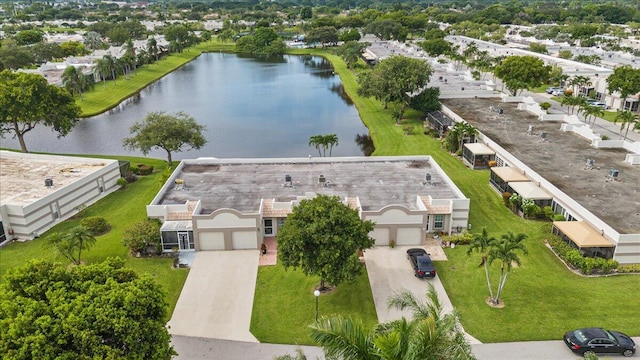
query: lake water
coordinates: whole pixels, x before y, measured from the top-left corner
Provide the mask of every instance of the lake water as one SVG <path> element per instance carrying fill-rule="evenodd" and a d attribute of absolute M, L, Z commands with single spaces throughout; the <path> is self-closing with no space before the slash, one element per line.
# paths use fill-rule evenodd
<path fill-rule="evenodd" d="M 355 107 L 344 93 L 339 77 L 333 73 L 330 63 L 321 57 L 301 56 L 285 56 L 269 60 L 244 57 L 235 54 L 207 53 L 156 82 L 107 113 L 79 121 L 70 134 L 63 138 L 58 138 L 56 133 L 45 127 L 39 126 L 24 136 L 29 151 L 82 154 L 142 155 L 138 152 L 130 152 L 122 147 L 122 140 L 130 135 L 129 128 L 134 122 L 143 120 L 149 112 L 164 111 L 169 113 L 184 112 L 206 127 L 207 144 L 202 149 L 172 153 L 174 160 L 201 157 L 229 158 L 234 157 L 297 157 L 318 156 L 317 149 L 307 146 L 311 135 L 336 133 L 340 144 L 333 149 L 333 156 L 353 156 L 364 155 L 355 139 L 358 134 L 369 134 L 361 121 Z M 18 140 L 5 136 L 0 146 L 19 149 Z M 167 154 L 162 150 L 152 150 L 149 156 L 165 159 Z"/>

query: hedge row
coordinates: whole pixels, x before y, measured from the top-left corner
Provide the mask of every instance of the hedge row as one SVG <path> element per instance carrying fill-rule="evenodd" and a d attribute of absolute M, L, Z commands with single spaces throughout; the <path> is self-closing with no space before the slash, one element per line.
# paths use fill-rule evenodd
<path fill-rule="evenodd" d="M 548 241 L 558 256 L 573 268 L 578 270 L 587 275 L 596 274 L 608 274 L 614 272 L 618 267 L 618 262 L 611 259 L 584 257 L 579 250 L 573 248 L 563 240 L 557 237 L 550 237 Z"/>

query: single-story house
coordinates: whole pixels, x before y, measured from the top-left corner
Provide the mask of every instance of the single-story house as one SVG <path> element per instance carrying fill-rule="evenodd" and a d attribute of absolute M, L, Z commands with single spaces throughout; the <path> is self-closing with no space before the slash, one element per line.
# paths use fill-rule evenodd
<path fill-rule="evenodd" d="M 81 209 L 94 203 L 119 188 L 117 181 L 121 176 L 119 162 L 115 160 L 39 154 L 0 151 L 0 234 L 6 237 L 5 241 L 34 239 L 54 225 L 74 215 Z"/>
<path fill-rule="evenodd" d="M 393 240 L 399 245 L 418 245 L 423 243 L 427 232 L 457 232 L 467 228 L 470 202 L 430 156 L 405 156 L 399 157 L 291 158 L 277 159 L 225 159 L 203 158 L 182 161 L 154 199 L 147 207 L 147 217 L 162 220 L 162 247 L 164 251 L 258 249 L 265 237 L 275 237 L 286 221 L 287 216 L 300 201 L 312 198 L 318 194 L 337 196 L 347 205 L 358 212 L 363 220 L 375 221 L 375 228 L 369 235 L 376 240 L 376 245 L 387 245 Z"/>

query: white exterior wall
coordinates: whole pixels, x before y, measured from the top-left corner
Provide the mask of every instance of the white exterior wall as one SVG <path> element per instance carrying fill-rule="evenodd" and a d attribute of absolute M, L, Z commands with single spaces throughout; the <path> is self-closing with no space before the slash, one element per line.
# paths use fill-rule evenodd
<path fill-rule="evenodd" d="M 4 228 L 9 239 L 15 239 L 30 240 L 39 236 L 56 224 L 67 219 L 77 213 L 76 208 L 81 205 L 89 206 L 109 194 L 119 189 L 117 181 L 120 177 L 119 165 L 117 160 L 110 161 L 103 159 L 99 161 L 107 163 L 104 167 L 26 206 L 14 205 L 0 205 Z M 58 212 L 58 217 L 54 217 L 54 212 Z M 103 191 L 99 191 L 102 185 Z M 11 236 L 9 230 L 14 233 Z"/>
<path fill-rule="evenodd" d="M 376 240 L 375 245 L 382 246 L 388 245 L 392 239 L 399 245 L 419 245 L 423 243 L 425 239 L 425 235 L 424 231 L 427 213 L 423 210 L 410 210 L 403 206 L 399 205 L 391 205 L 383 208 L 378 211 L 362 211 L 361 216 L 363 220 L 370 220 L 375 222 L 375 228 L 369 235 Z"/>
<path fill-rule="evenodd" d="M 198 215 L 194 215 L 192 219 L 193 223 L 196 250 L 222 250 L 245 249 L 258 249 L 261 239 L 259 228 L 260 228 L 260 214 L 245 214 L 233 209 L 219 209 L 210 214 Z"/>
<path fill-rule="evenodd" d="M 195 242 L 196 250 L 204 251 L 217 250 L 225 250 L 225 246 L 224 233 L 222 232 L 208 231 L 210 232 L 200 232 Z"/>
<path fill-rule="evenodd" d="M 232 231 L 232 246 L 234 250 L 243 249 L 255 249 L 257 248 L 256 244 L 256 240 L 258 237 L 257 231 Z"/>

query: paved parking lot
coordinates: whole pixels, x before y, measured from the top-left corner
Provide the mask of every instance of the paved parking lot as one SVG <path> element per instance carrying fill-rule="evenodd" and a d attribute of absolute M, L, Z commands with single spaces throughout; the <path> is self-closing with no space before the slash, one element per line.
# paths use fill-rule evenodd
<path fill-rule="evenodd" d="M 196 256 L 168 326 L 171 334 L 191 337 L 224 339 L 248 342 L 257 342 L 256 338 L 249 332 L 259 257 L 258 250 L 236 250 L 234 251 L 207 251 L 195 252 Z"/>

